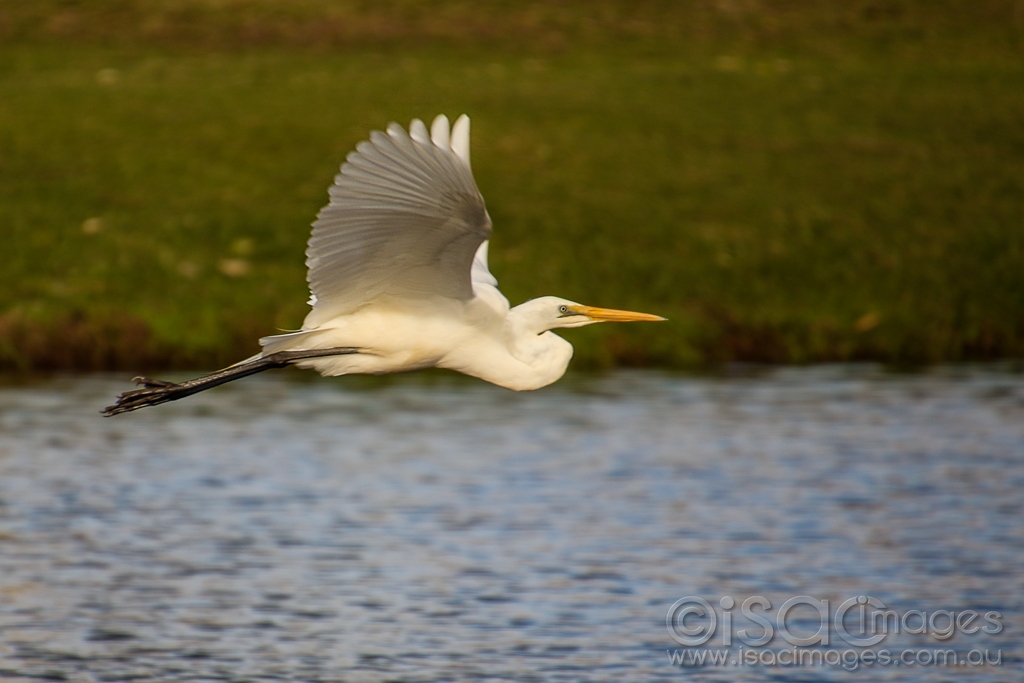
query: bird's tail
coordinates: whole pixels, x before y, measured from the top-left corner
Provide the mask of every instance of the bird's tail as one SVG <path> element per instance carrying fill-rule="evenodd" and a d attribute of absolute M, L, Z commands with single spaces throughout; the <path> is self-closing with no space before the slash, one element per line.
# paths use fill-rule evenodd
<path fill-rule="evenodd" d="M 256 356 L 208 375 L 178 383 L 141 377 L 133 378 L 141 388 L 124 392 L 118 398 L 114 405 L 106 407 L 102 412 L 107 417 L 184 398 L 217 386 L 270 369 L 282 367 L 303 359 L 359 353 L 358 348 L 339 348 L 308 350 L 280 351 L 263 356 Z"/>

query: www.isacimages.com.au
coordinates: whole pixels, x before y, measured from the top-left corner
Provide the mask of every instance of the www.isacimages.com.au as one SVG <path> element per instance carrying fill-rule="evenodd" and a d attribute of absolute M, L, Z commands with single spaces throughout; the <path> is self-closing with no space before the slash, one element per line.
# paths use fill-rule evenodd
<path fill-rule="evenodd" d="M 819 666 L 840 667 L 849 671 L 855 671 L 864 666 L 927 666 L 960 667 L 996 666 L 1002 665 L 1002 650 L 977 649 L 961 652 L 951 649 L 930 649 L 926 648 L 897 650 L 883 649 L 834 649 L 793 647 L 781 649 L 743 648 L 734 649 L 722 648 L 684 648 L 665 651 L 671 665 L 687 668 L 695 668 L 719 666 Z"/>

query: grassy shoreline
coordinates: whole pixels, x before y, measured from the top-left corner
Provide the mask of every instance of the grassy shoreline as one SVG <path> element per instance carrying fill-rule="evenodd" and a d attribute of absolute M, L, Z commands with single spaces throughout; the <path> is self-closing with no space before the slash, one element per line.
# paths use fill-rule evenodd
<path fill-rule="evenodd" d="M 359 41 L 328 37 L 307 43 L 254 30 L 274 17 L 269 0 L 249 0 L 250 38 L 217 2 L 73 3 L 75 22 L 60 24 L 58 12 L 0 9 L 0 116 L 0 222 L 11 246 L 0 274 L 0 370 L 147 370 L 220 366 L 254 352 L 256 337 L 299 325 L 305 310 L 303 251 L 308 228 L 344 155 L 373 128 L 439 113 L 472 115 L 474 169 L 495 223 L 491 266 L 513 303 L 544 294 L 661 313 L 672 320 L 662 326 L 604 326 L 570 334 L 579 365 L 693 367 L 732 361 L 795 363 L 864 360 L 911 364 L 1024 356 L 1024 106 L 1024 59 L 1015 38 L 1021 23 L 1004 3 L 946 3 L 929 14 L 922 2 L 888 3 L 903 11 L 873 19 L 862 2 L 804 19 L 789 11 L 753 17 L 722 14 L 698 2 L 674 16 L 671 6 L 640 2 L 636 23 L 620 22 L 625 4 L 614 3 L 595 25 L 573 14 L 516 14 L 522 46 L 479 29 L 494 16 L 453 2 L 448 17 L 477 19 L 443 27 L 415 12 L 415 3 L 393 3 L 406 18 L 398 31 L 363 13 Z M 136 28 L 118 41 L 100 20 L 119 6 Z M 307 25 L 323 5 L 308 0 L 283 25 Z M 181 16 L 210 19 L 202 40 L 182 29 Z M 960 31 L 944 9 L 966 12 Z M 170 13 L 160 25 L 146 11 Z"/>

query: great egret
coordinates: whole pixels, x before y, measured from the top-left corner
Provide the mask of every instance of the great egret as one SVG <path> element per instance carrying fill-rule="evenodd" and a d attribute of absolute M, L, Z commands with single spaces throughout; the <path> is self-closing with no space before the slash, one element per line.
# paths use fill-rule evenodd
<path fill-rule="evenodd" d="M 452 127 L 444 115 L 435 118 L 429 132 L 422 121 L 413 119 L 408 132 L 393 122 L 384 133 L 376 131 L 349 154 L 329 191 L 330 203 L 319 213 L 306 249 L 311 308 L 300 331 L 261 338 L 262 353 L 217 372 L 181 383 L 135 378 L 142 388 L 125 392 L 103 413 L 108 416 L 178 399 L 270 368 L 295 365 L 331 376 L 357 373 L 382 374 L 432 367 L 455 370 L 513 390 L 536 390 L 562 377 L 574 352 L 571 344 L 550 331 L 606 321 L 661 321 L 657 315 L 592 307 L 548 295 L 511 308 L 488 268 L 488 241 L 493 227 L 470 168 L 468 116 L 462 115 Z"/>

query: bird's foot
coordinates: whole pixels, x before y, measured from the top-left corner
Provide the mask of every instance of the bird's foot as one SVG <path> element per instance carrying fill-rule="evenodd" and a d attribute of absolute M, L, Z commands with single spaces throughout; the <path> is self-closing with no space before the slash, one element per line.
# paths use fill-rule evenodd
<path fill-rule="evenodd" d="M 179 386 L 177 383 L 156 379 L 138 376 L 131 379 L 131 381 L 145 388 L 170 388 Z"/>
<path fill-rule="evenodd" d="M 167 381 L 143 377 L 136 377 L 131 380 L 142 388 L 127 391 L 121 394 L 114 405 L 106 407 L 102 412 L 107 417 L 118 414 L 131 411 L 148 406 L 163 403 L 174 399 L 175 390 L 182 390 L 182 385 Z"/>

